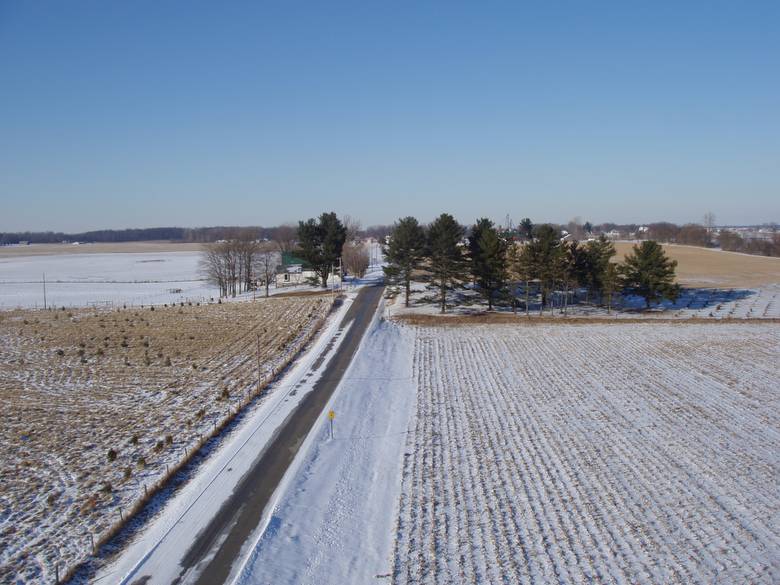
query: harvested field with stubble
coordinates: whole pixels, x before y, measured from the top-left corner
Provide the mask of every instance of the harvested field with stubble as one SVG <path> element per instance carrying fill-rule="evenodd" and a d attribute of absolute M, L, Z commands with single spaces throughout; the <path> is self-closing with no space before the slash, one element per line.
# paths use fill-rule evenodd
<path fill-rule="evenodd" d="M 0 424 L 2 428 L 0 482 L 0 582 L 53 582 L 55 561 L 61 576 L 89 553 L 93 540 L 96 544 L 112 532 L 123 517 L 233 415 L 258 389 L 258 368 L 262 386 L 299 351 L 322 323 L 333 303 L 329 295 L 232 303 L 107 310 L 0 312 Z"/>
<path fill-rule="evenodd" d="M 780 258 L 758 256 L 685 245 L 663 244 L 664 250 L 670 258 L 678 262 L 677 271 L 678 281 L 683 285 L 692 287 L 745 288 L 754 289 L 780 283 Z M 615 242 L 617 254 L 613 260 L 623 262 L 625 255 L 630 253 L 634 244 L 627 242 Z"/>
<path fill-rule="evenodd" d="M 615 324 L 521 326 L 416 327 L 414 366 L 418 389 L 417 415 L 411 426 L 405 455 L 393 577 L 394 584 L 473 583 L 564 583 L 751 584 L 780 582 L 780 375 L 780 329 L 775 323 L 657 323 Z"/>

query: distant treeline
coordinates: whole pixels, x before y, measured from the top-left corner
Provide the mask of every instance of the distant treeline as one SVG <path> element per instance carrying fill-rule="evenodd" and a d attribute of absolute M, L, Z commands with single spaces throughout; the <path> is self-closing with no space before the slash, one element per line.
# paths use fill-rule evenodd
<path fill-rule="evenodd" d="M 136 242 L 149 241 L 200 242 L 206 243 L 231 238 L 236 232 L 248 230 L 256 234 L 259 239 L 265 238 L 273 239 L 280 227 L 265 228 L 257 226 L 247 227 L 225 226 L 192 228 L 170 227 L 148 228 L 113 230 L 98 230 L 78 233 L 48 232 L 10 232 L 0 233 L 0 245 L 17 244 L 21 242 L 36 243 L 60 243 L 64 242 L 101 243 Z"/>
<path fill-rule="evenodd" d="M 767 256 L 780 256 L 780 234 L 774 225 L 766 225 L 767 231 L 758 238 L 759 233 L 756 229 L 744 236 L 735 230 L 710 228 L 697 224 L 688 224 L 681 226 L 672 223 L 660 222 L 647 225 L 647 231 L 636 236 L 640 239 L 648 239 L 661 242 L 706 247 L 719 247 L 724 250 Z"/>

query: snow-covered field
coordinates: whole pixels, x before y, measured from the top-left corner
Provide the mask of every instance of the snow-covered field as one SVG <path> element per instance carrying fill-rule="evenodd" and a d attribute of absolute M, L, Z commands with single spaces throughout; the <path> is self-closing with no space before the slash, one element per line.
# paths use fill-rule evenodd
<path fill-rule="evenodd" d="M 416 421 L 407 443 L 393 575 L 393 583 L 780 583 L 780 375 L 780 330 L 775 324 L 697 323 L 446 327 L 418 329 L 413 361 L 418 390 Z"/>
<path fill-rule="evenodd" d="M 132 309 L 85 309 L 69 311 L 0 311 L 0 495 L 0 582 L 53 583 L 57 566 L 61 575 L 88 556 L 92 547 L 106 537 L 129 511 L 166 478 L 236 412 L 292 358 L 317 329 L 332 306 L 331 295 L 263 299 L 253 302 Z"/>
<path fill-rule="evenodd" d="M 44 273 L 46 282 L 46 300 L 48 306 L 82 307 L 93 305 L 126 305 L 159 304 L 185 301 L 202 302 L 218 295 L 218 290 L 205 281 L 199 269 L 200 251 L 179 252 L 80 254 L 0 257 L 0 309 L 17 308 L 40 308 L 44 307 L 43 284 Z"/>

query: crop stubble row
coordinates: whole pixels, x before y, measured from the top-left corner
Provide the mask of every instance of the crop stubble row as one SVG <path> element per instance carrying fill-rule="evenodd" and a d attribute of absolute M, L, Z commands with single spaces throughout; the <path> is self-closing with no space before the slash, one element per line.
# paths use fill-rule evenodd
<path fill-rule="evenodd" d="M 331 307 L 325 298 L 299 298 L 203 306 L 165 307 L 111 311 L 14 311 L 1 314 L 0 334 L 3 350 L 0 362 L 0 418 L 3 428 L 0 477 L 0 580 L 13 577 L 32 582 L 51 579 L 54 561 L 60 563 L 60 573 L 84 557 L 91 545 L 90 533 L 96 541 L 116 524 L 119 506 L 126 511 L 177 464 L 257 388 L 257 340 L 260 335 L 260 371 L 263 381 L 294 354 Z M 107 459 L 108 448 L 117 451 L 114 462 Z"/>
<path fill-rule="evenodd" d="M 640 327 L 617 325 L 517 328 L 505 326 L 418 329 L 415 351 L 415 370 L 418 382 L 418 409 L 405 460 L 394 572 L 394 583 L 651 583 L 776 582 L 780 574 L 777 567 L 779 498 L 777 489 L 780 407 L 777 396 L 778 331 L 775 326 L 659 324 Z"/>

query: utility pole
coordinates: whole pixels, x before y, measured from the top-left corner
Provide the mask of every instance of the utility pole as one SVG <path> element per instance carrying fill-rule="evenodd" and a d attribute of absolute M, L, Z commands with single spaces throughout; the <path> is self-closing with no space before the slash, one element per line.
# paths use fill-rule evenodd
<path fill-rule="evenodd" d="M 44 305 L 44 309 L 47 309 L 46 287 L 45 275 L 45 271 L 43 274 L 43 295 Z"/>
<path fill-rule="evenodd" d="M 260 354 L 261 356 L 260 349 L 260 335 L 258 332 L 257 337 L 257 387 L 258 395 L 261 389 L 261 361 Z"/>

